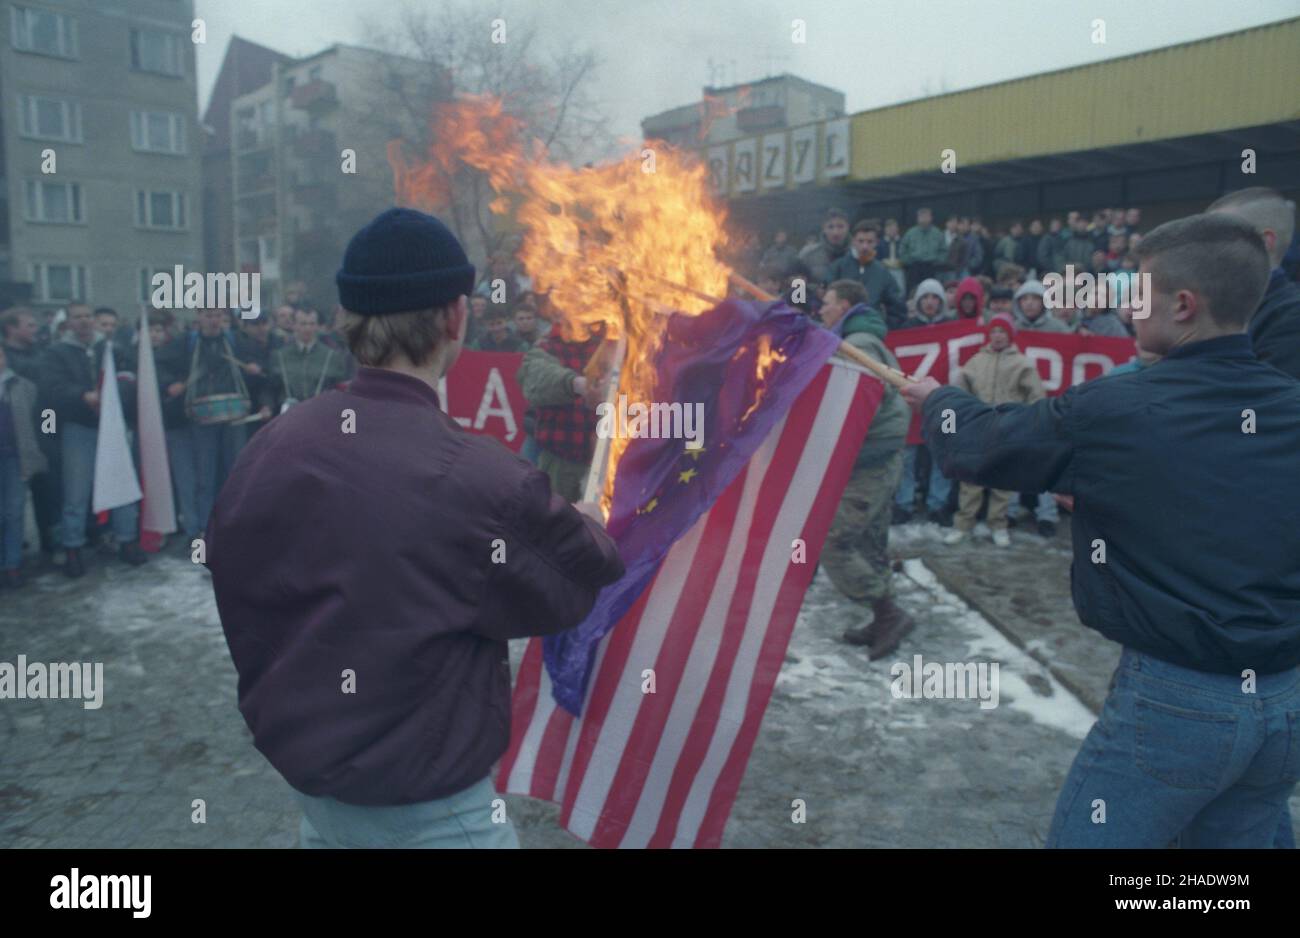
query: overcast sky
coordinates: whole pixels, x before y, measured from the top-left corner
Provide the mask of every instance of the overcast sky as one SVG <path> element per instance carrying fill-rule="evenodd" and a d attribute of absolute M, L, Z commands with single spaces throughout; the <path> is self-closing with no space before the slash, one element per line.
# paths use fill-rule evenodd
<path fill-rule="evenodd" d="M 1300 0 L 930 0 L 534 0 L 511 4 L 484 0 L 460 0 L 472 13 L 464 27 L 490 33 L 490 23 L 505 8 L 535 15 L 546 42 L 590 45 L 602 58 L 599 92 L 615 134 L 638 138 L 641 118 L 668 108 L 699 101 L 704 84 L 734 84 L 786 71 L 845 92 L 849 112 L 1124 55 L 1272 22 L 1300 14 Z M 361 42 L 366 20 L 392 18 L 407 0 L 196 0 L 197 12 L 208 24 L 208 42 L 197 49 L 201 107 L 205 107 L 229 38 L 234 34 L 292 55 L 308 55 L 337 42 Z M 797 18 L 806 21 L 806 44 L 791 42 L 791 22 Z M 1092 43 L 1092 21 L 1105 20 L 1105 45 Z M 417 0 L 431 6 L 440 0 Z"/>

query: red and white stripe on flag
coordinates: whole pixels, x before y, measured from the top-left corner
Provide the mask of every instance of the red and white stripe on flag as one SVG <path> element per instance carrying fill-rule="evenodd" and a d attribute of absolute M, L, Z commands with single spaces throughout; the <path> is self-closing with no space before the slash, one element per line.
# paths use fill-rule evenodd
<path fill-rule="evenodd" d="M 824 540 L 863 439 L 883 396 L 883 384 L 862 371 L 833 359 L 805 390 L 717 501 L 671 549 L 639 600 L 600 643 L 581 718 L 574 717 L 554 702 L 538 638 L 529 641 L 515 688 L 512 710 L 512 740 L 498 770 L 497 789 L 560 803 L 562 827 L 595 847 L 718 847 Z M 796 538 L 806 545 L 805 563 L 792 562 Z M 654 671 L 655 693 L 643 693 L 644 671 Z"/>

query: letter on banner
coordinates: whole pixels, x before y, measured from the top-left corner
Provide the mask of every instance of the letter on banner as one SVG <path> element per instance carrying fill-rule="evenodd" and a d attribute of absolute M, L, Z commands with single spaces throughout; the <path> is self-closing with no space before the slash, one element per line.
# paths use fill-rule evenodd
<path fill-rule="evenodd" d="M 790 134 L 790 171 L 792 180 L 796 185 L 815 181 L 817 168 L 816 145 L 817 125 L 808 125 L 792 130 Z"/>
<path fill-rule="evenodd" d="M 824 123 L 822 175 L 826 177 L 838 177 L 847 175 L 850 167 L 849 118 L 841 118 Z"/>
<path fill-rule="evenodd" d="M 1097 377 L 1105 374 L 1115 367 L 1115 363 L 1112 358 L 1104 354 L 1087 352 L 1079 352 L 1074 357 L 1072 364 L 1072 371 L 1071 386 L 1081 384 L 1093 377 Z M 1089 366 L 1095 366 L 1098 370 L 1096 374 L 1092 375 L 1087 374 Z"/>
<path fill-rule="evenodd" d="M 723 196 L 728 195 L 728 148 L 724 146 L 715 146 L 708 149 L 708 164 L 711 183 L 715 194 Z"/>
<path fill-rule="evenodd" d="M 767 135 L 762 138 L 762 169 L 761 184 L 762 188 L 778 188 L 784 186 L 786 179 L 785 138 L 784 133 Z"/>
<path fill-rule="evenodd" d="M 1064 369 L 1062 356 L 1057 350 L 1044 347 L 1028 347 L 1023 350 L 1025 355 L 1038 367 L 1038 360 L 1048 361 L 1048 377 L 1043 379 L 1044 390 L 1050 394 L 1062 387 L 1063 373 Z M 1041 377 L 1042 371 L 1040 367 L 1039 372 Z"/>
<path fill-rule="evenodd" d="M 949 381 L 953 379 L 962 365 L 962 359 L 961 352 L 963 348 L 982 346 L 986 342 L 986 338 L 983 332 L 975 332 L 964 336 L 960 336 L 950 339 L 948 343 L 949 365 Z"/>
<path fill-rule="evenodd" d="M 757 165 L 758 153 L 757 141 L 754 137 L 734 142 L 733 149 L 734 162 L 733 167 L 734 191 L 738 193 L 755 191 L 757 178 Z"/>

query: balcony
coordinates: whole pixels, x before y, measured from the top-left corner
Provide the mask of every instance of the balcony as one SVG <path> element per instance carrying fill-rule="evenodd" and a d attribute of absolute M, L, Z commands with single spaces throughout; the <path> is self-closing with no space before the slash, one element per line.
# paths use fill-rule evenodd
<path fill-rule="evenodd" d="M 290 95 L 290 103 L 292 107 L 310 111 L 321 111 L 336 106 L 338 102 L 336 86 L 332 83 L 317 79 L 295 87 Z"/>

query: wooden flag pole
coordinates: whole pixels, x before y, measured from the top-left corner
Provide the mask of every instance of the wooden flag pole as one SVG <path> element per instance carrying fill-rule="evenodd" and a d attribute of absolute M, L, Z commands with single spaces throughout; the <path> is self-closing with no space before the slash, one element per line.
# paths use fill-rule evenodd
<path fill-rule="evenodd" d="M 592 461 L 585 484 L 582 500 L 588 502 L 599 502 L 604 491 L 608 470 L 608 461 L 611 436 L 597 436 Z M 614 350 L 612 367 L 609 373 L 609 385 L 606 396 L 606 403 L 613 407 L 617 399 L 622 368 L 626 352 L 626 335 L 618 339 Z"/>
<path fill-rule="evenodd" d="M 916 381 L 916 379 L 875 360 L 859 349 L 843 340 L 835 353 L 866 368 L 886 382 L 900 389 Z M 730 279 L 733 284 L 756 299 L 763 301 L 772 301 L 778 298 L 763 290 L 746 278 L 733 271 L 730 275 Z"/>

